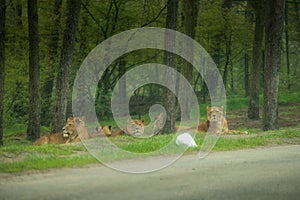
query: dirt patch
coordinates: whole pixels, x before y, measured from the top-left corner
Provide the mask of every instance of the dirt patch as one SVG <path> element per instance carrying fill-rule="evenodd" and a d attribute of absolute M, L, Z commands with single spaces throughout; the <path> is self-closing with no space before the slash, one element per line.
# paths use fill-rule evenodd
<path fill-rule="evenodd" d="M 251 120 L 247 118 L 247 109 L 238 109 L 240 110 L 228 111 L 227 112 L 227 117 L 226 115 L 229 124 L 229 128 L 232 129 L 244 129 L 261 128 L 262 126 L 262 119 L 256 120 Z M 285 127 L 296 126 L 300 124 L 300 103 L 287 103 L 285 104 L 279 105 L 279 117 L 278 119 L 279 127 Z M 260 113 L 260 116 L 262 116 L 262 113 Z M 262 111 L 262 109 L 259 110 Z"/>

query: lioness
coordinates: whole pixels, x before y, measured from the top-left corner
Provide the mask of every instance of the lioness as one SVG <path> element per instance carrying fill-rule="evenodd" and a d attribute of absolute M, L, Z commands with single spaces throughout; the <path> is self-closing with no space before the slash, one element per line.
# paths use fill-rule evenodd
<path fill-rule="evenodd" d="M 225 134 L 235 133 L 236 134 L 246 134 L 249 132 L 245 131 L 229 130 L 228 128 L 228 124 L 226 119 L 223 115 L 223 110 L 224 110 L 223 106 L 218 107 L 218 106 L 209 107 L 208 105 L 207 110 L 207 121 L 199 124 L 197 128 L 197 131 L 201 133 L 202 132 L 209 132 Z"/>
<path fill-rule="evenodd" d="M 111 125 L 107 126 L 97 126 L 96 129 L 97 133 L 90 136 L 94 137 L 108 136 L 106 137 L 108 137 L 112 135 L 111 130 Z"/>
<path fill-rule="evenodd" d="M 64 137 L 68 137 L 68 141 L 67 139 L 66 143 L 76 142 L 80 142 L 82 138 L 83 139 L 87 139 L 91 138 L 87 131 L 86 127 L 85 126 L 85 117 L 78 117 L 72 118 L 74 117 L 69 117 L 66 124 L 63 128 Z M 80 138 L 79 136 L 80 133 Z"/>
<path fill-rule="evenodd" d="M 70 139 L 67 137 L 65 137 L 63 132 L 59 132 L 61 133 L 48 134 L 41 137 L 34 142 L 34 145 L 53 144 L 64 144 Z"/>
<path fill-rule="evenodd" d="M 63 144 L 68 143 L 73 140 L 74 140 L 75 137 L 73 136 L 74 134 L 71 135 L 70 133 L 65 131 L 67 126 L 68 128 L 66 129 L 75 129 L 75 126 L 74 121 L 72 117 L 69 117 L 67 120 L 66 124 L 63 128 L 63 132 L 56 133 L 52 134 L 48 134 L 41 137 L 34 142 L 34 145 L 52 144 Z M 72 137 L 74 138 L 71 138 Z"/>
<path fill-rule="evenodd" d="M 113 135 L 110 136 L 115 136 L 127 134 L 135 136 L 140 136 L 144 134 L 144 119 L 138 120 L 134 120 L 128 119 L 127 121 L 127 125 L 125 129 L 125 131 L 121 130 L 119 130 L 111 134 Z"/>

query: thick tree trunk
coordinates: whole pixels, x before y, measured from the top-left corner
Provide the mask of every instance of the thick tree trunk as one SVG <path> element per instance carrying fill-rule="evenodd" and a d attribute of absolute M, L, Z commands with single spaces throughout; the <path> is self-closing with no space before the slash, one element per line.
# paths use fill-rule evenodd
<path fill-rule="evenodd" d="M 251 119 L 259 119 L 259 98 L 260 82 L 261 70 L 260 70 L 262 65 L 261 61 L 262 49 L 263 34 L 264 28 L 264 17 L 265 13 L 264 9 L 265 5 L 265 1 L 261 0 L 256 3 L 256 9 L 255 7 L 256 12 L 255 31 L 253 47 L 253 56 L 250 82 L 249 97 L 248 118 Z"/>
<path fill-rule="evenodd" d="M 4 96 L 4 78 L 5 74 L 4 70 L 5 66 L 5 25 L 6 5 L 6 1 L 4 0 L 0 0 L 0 146 L 4 145 L 3 144 L 3 121 L 4 103 L 3 104 Z"/>
<path fill-rule="evenodd" d="M 42 104 L 41 111 L 42 109 L 41 116 L 41 121 L 43 125 L 49 126 L 51 122 L 51 118 L 53 117 L 51 114 L 51 106 L 53 102 L 51 99 L 53 91 L 54 82 L 56 69 L 58 68 L 58 50 L 59 30 L 61 17 L 60 16 L 60 9 L 62 4 L 62 0 L 55 0 L 53 7 L 53 9 L 51 15 L 52 19 L 51 20 L 49 33 L 51 36 L 48 41 L 47 43 L 48 51 L 47 64 L 45 67 L 46 75 L 45 73 L 44 83 L 41 89 Z"/>
<path fill-rule="evenodd" d="M 56 96 L 54 112 L 54 119 L 52 127 L 52 132 L 60 132 L 65 123 L 67 107 L 67 102 L 69 91 L 69 72 L 72 64 L 72 60 L 75 43 L 75 38 L 78 24 L 79 16 L 80 12 L 81 0 L 67 0 L 66 12 L 67 18 L 66 25 L 63 32 L 63 40 L 62 49 L 59 66 L 57 77 L 56 86 Z"/>
<path fill-rule="evenodd" d="M 28 22 L 29 44 L 29 119 L 27 132 L 27 136 L 29 140 L 34 140 L 40 137 L 40 94 L 39 90 L 40 82 L 39 57 L 39 47 L 38 24 L 37 1 L 38 0 L 28 0 Z"/>
<path fill-rule="evenodd" d="M 184 29 L 184 33 L 194 39 L 195 35 L 195 28 L 197 23 L 198 9 L 198 0 L 191 0 L 187 1 L 182 1 L 183 5 L 183 10 L 184 18 L 183 23 Z M 189 96 L 186 92 L 188 92 L 186 90 L 181 88 L 180 91 L 180 97 L 184 99 L 183 100 L 184 104 L 182 105 L 181 106 L 182 113 L 181 114 L 182 120 L 189 120 L 190 118 L 190 106 L 191 108 Z M 185 64 L 181 69 L 182 74 L 190 83 L 192 86 L 193 76 L 193 67 L 190 63 L 186 62 L 185 63 Z"/>
<path fill-rule="evenodd" d="M 163 92 L 163 103 L 166 110 L 166 114 L 167 114 L 165 126 L 163 132 L 164 133 L 170 133 L 175 132 L 176 108 L 176 99 L 173 93 L 169 90 L 165 88 Z M 178 13 L 178 0 L 168 0 L 167 5 L 167 7 L 166 28 L 176 30 L 177 19 Z M 171 53 L 166 51 L 164 55 L 164 64 L 170 67 L 174 67 L 175 65 L 175 55 Z M 167 34 L 164 37 L 169 39 L 164 43 L 167 49 L 175 48 L 175 42 L 176 36 L 173 34 L 169 35 Z M 176 81 L 176 76 L 173 74 L 167 74 L 166 72 L 165 77 L 170 77 L 165 79 L 168 86 L 172 86 L 173 85 L 175 89 Z"/>
<path fill-rule="evenodd" d="M 278 129 L 278 95 L 279 75 L 279 71 L 281 59 L 282 33 L 283 32 L 284 14 L 285 0 L 266 0 L 266 5 L 265 10 L 266 15 L 265 32 L 265 61 L 264 72 L 265 76 L 264 83 L 264 95 L 263 126 L 263 130 L 269 130 Z"/>

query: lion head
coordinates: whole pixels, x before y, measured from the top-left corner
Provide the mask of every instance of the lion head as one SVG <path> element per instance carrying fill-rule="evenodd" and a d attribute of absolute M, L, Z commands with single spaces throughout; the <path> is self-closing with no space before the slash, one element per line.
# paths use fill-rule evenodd
<path fill-rule="evenodd" d="M 208 121 L 207 119 L 207 124 L 209 127 L 207 131 L 210 132 L 216 133 L 220 133 L 223 132 L 224 126 L 224 125 L 227 126 L 225 122 L 225 119 L 223 115 L 223 106 L 217 107 L 218 106 L 214 106 L 212 107 L 207 107 L 207 115 Z"/>
<path fill-rule="evenodd" d="M 134 120 L 128 119 L 127 123 L 127 127 L 126 127 L 128 134 L 132 135 L 139 136 L 143 135 L 144 131 L 144 119 L 138 120 Z"/>
<path fill-rule="evenodd" d="M 211 107 L 207 107 L 207 117 L 208 121 L 213 122 L 219 122 L 223 120 L 223 106 L 219 107 L 215 106 Z"/>
<path fill-rule="evenodd" d="M 86 138 L 88 138 L 88 134 L 86 129 L 85 128 L 85 117 L 78 117 L 72 118 L 74 117 L 69 117 L 67 120 L 66 124 L 63 128 L 63 136 L 67 138 L 73 139 L 78 136 L 78 129 L 81 134 L 81 137 L 85 139 Z"/>

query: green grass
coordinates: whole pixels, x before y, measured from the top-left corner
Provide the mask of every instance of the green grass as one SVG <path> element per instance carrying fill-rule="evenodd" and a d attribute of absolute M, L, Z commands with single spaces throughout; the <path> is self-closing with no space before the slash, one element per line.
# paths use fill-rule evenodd
<path fill-rule="evenodd" d="M 26 134 L 26 125 L 18 124 L 12 127 L 4 129 L 4 142 L 5 146 L 0 147 L 0 172 L 14 172 L 30 170 L 40 170 L 54 168 L 80 166 L 98 162 L 94 157 L 90 155 L 82 144 L 56 145 L 33 146 L 31 142 L 25 139 Z M 232 150 L 248 148 L 254 148 L 262 146 L 293 144 L 300 144 L 300 125 L 291 127 L 283 128 L 279 130 L 263 132 L 259 129 L 246 130 L 252 133 L 246 136 L 233 135 L 229 136 L 227 135 L 221 136 L 214 147 L 214 151 L 227 150 Z M 146 139 L 139 139 L 128 136 L 123 136 L 112 138 L 110 140 L 123 150 L 131 152 L 138 153 L 142 156 L 146 153 L 153 155 L 159 154 L 159 149 L 170 143 L 174 138 L 174 134 L 160 135 Z M 236 98 L 227 100 L 227 111 L 236 110 L 247 107 L 248 102 L 247 98 Z M 285 104 L 291 102 L 300 102 L 300 93 L 293 93 L 280 96 L 280 104 Z M 106 161 L 133 158 L 127 155 L 116 155 L 108 150 L 105 150 L 101 153 Z M 197 134 L 195 138 L 198 147 L 188 149 L 186 153 L 199 151 L 204 140 L 205 135 Z M 289 110 L 281 114 L 288 115 L 298 111 L 299 106 L 290 105 Z M 167 153 L 172 154 L 182 150 L 174 144 Z M 206 115 L 206 105 L 200 105 L 201 112 L 201 121 Z M 113 121 L 101 122 L 101 125 L 114 124 Z M 48 128 L 42 126 L 42 132 L 49 132 Z"/>
<path fill-rule="evenodd" d="M 69 167 L 79 166 L 99 162 L 86 151 L 85 148 L 80 144 L 64 145 L 55 145 L 33 146 L 29 144 L 25 145 L 15 145 L 5 146 L 0 148 L 0 155 L 1 159 L 0 168 L 0 172 L 14 172 L 28 170 L 41 170 L 50 168 Z M 222 150 L 231 150 L 249 148 L 253 148 L 263 146 L 290 144 L 300 144 L 300 126 L 296 126 L 273 131 L 263 132 L 259 130 L 254 131 L 248 136 L 233 135 L 229 136 L 225 135 L 220 137 L 213 150 L 217 151 Z M 160 135 L 147 139 L 138 139 L 127 136 L 123 136 L 112 138 L 112 142 L 124 150 L 131 152 L 140 153 L 142 157 L 144 153 L 150 153 L 158 150 L 166 145 L 174 138 L 174 134 L 167 135 Z M 110 161 L 114 160 L 127 159 L 132 157 L 124 157 L 124 155 L 113 155 L 108 152 L 102 152 L 105 156 L 105 161 Z M 192 152 L 199 151 L 205 135 L 197 134 L 195 138 L 198 147 L 188 149 L 187 153 Z M 179 152 L 182 150 L 175 145 L 170 148 L 169 154 Z M 150 155 L 156 155 L 155 153 Z"/>
<path fill-rule="evenodd" d="M 32 155 L 27 157 L 21 161 L 11 162 L 5 162 L 0 164 L 0 171 L 5 172 L 16 172 L 28 170 L 42 170 L 52 168 L 68 167 L 81 166 L 88 164 L 97 162 L 95 158 L 90 155 L 80 156 L 63 157 L 59 157 L 51 155 L 49 156 L 45 156 L 37 154 L 38 155 Z"/>

